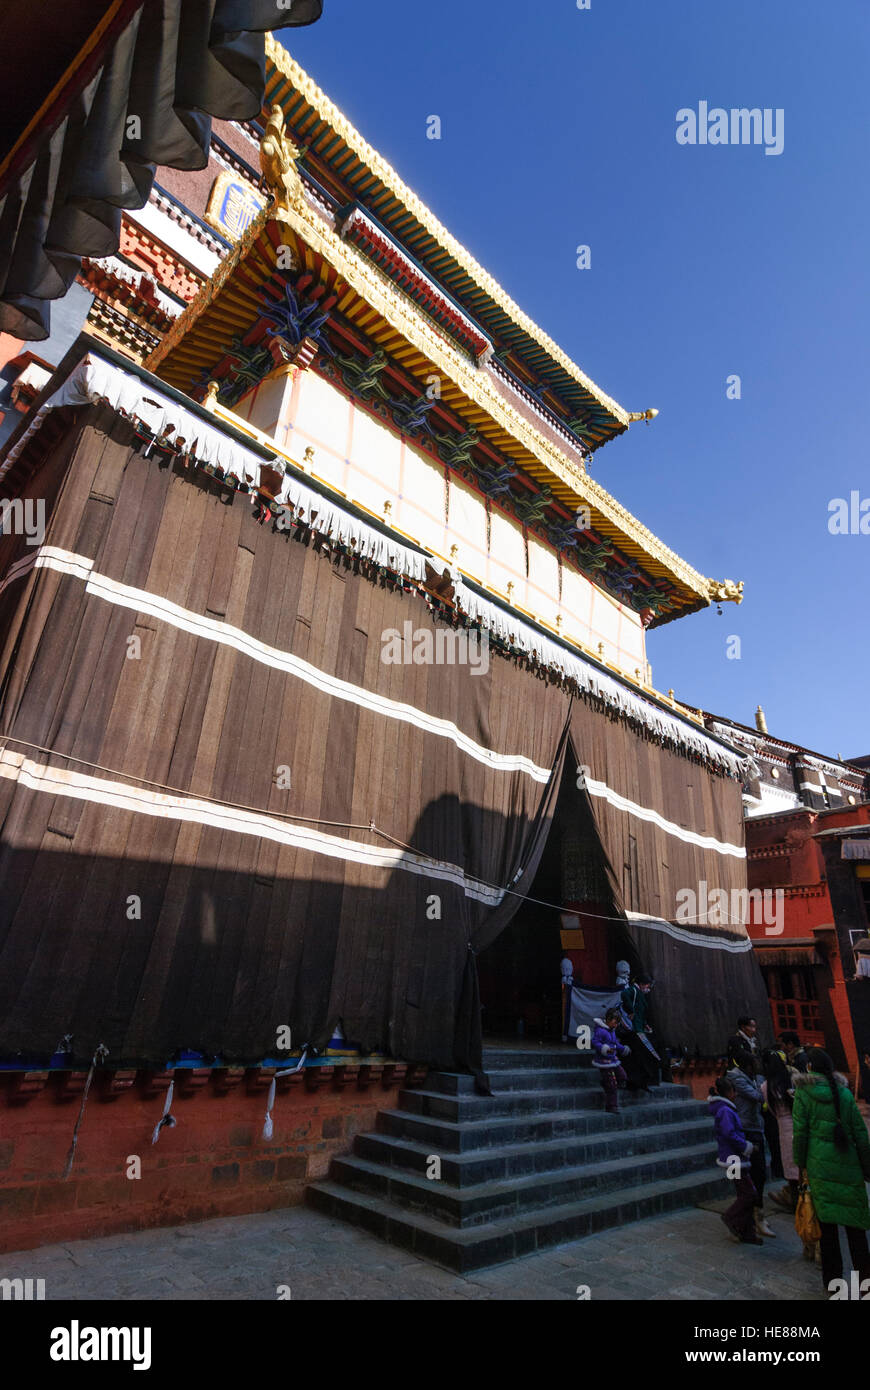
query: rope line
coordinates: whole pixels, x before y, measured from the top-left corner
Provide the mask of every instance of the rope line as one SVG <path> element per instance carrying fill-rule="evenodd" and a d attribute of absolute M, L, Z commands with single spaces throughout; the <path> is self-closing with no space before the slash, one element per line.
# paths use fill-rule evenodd
<path fill-rule="evenodd" d="M 0 745 L 11 744 L 63 759 L 111 776 L 142 784 L 157 791 L 202 801 L 227 809 L 247 811 L 255 814 L 312 826 L 320 825 L 338 829 L 373 833 L 395 846 L 436 867 L 442 862 L 404 842 L 379 827 L 373 819 L 366 823 L 354 823 L 300 816 L 243 803 L 222 800 L 204 793 L 196 793 L 115 769 L 90 760 L 63 753 L 43 745 L 5 735 L 0 737 Z M 470 875 L 482 886 L 500 894 L 514 896 L 560 913 L 566 910 L 564 904 L 553 903 L 486 880 L 477 875 Z M 597 921 L 627 923 L 626 916 L 612 916 L 570 909 L 570 915 Z M 740 918 L 727 916 L 727 924 L 745 926 Z M 686 924 L 700 922 L 700 914 L 684 919 Z"/>

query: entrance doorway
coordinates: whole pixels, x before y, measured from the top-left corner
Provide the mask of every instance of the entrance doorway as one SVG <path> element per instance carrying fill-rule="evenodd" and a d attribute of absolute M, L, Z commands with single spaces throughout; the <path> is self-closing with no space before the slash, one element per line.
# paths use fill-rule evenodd
<path fill-rule="evenodd" d="M 576 765 L 569 759 L 562 781 L 547 843 L 529 893 L 506 929 L 478 958 L 483 1033 L 488 1039 L 530 1039 L 559 1043 L 563 1032 L 563 1005 L 561 961 L 566 957 L 571 961 L 575 984 L 593 988 L 608 988 L 614 984 L 616 959 L 628 958 L 629 945 L 616 914 L 603 853 L 590 809 L 577 791 L 571 769 Z"/>

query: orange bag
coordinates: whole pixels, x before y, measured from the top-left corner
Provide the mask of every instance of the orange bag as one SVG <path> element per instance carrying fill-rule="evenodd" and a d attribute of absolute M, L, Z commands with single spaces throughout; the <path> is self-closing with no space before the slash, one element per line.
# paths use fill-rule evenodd
<path fill-rule="evenodd" d="M 820 1240 L 821 1232 L 808 1182 L 804 1180 L 800 1185 L 795 1214 L 795 1229 L 805 1246 L 811 1245 Z"/>

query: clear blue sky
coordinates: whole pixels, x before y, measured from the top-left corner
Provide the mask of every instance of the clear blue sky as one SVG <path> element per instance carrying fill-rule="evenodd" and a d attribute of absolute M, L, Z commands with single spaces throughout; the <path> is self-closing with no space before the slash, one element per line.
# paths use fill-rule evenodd
<path fill-rule="evenodd" d="M 870 277 L 870 4 L 861 0 L 594 0 L 585 12 L 572 0 L 325 0 L 324 19 L 288 40 L 292 53 L 459 239 L 597 383 L 630 411 L 656 406 L 661 414 L 595 453 L 592 474 L 652 530 L 705 575 L 746 581 L 745 602 L 692 615 L 648 635 L 655 686 L 749 725 L 760 701 L 772 734 L 836 756 L 870 752 L 870 644 L 868 640 L 870 535 L 830 535 L 828 502 L 856 490 L 869 499 L 868 281 Z M 675 138 L 677 110 L 712 106 L 784 109 L 784 150 L 769 157 L 760 146 L 679 146 Z M 441 142 L 426 139 L 426 118 L 435 113 L 443 120 Z M 577 245 L 591 246 L 591 270 L 576 270 Z M 742 399 L 726 399 L 726 377 L 741 376 Z M 726 659 L 727 638 L 741 637 L 741 660 Z"/>

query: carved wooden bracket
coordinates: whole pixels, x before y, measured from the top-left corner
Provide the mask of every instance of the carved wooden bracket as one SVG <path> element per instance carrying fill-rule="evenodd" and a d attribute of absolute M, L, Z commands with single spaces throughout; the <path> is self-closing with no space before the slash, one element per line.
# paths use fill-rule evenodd
<path fill-rule="evenodd" d="M 217 1095 L 225 1095 L 245 1081 L 246 1073 L 246 1068 L 238 1066 L 236 1067 L 222 1067 L 213 1069 L 211 1076 L 212 1087 Z"/>
<path fill-rule="evenodd" d="M 10 1104 L 19 1105 L 25 1104 L 44 1089 L 49 1076 L 49 1071 L 29 1071 L 29 1072 L 12 1073 L 11 1083 L 9 1087 L 7 1098 Z"/>
<path fill-rule="evenodd" d="M 98 1074 L 99 1098 L 105 1102 L 116 1100 L 119 1096 L 132 1087 L 136 1079 L 137 1074 L 136 1069 L 112 1071 Z"/>
<path fill-rule="evenodd" d="M 88 1070 L 79 1071 L 57 1071 L 49 1073 L 55 1101 L 59 1103 L 66 1103 L 79 1099 L 83 1093 L 87 1080 Z"/>
<path fill-rule="evenodd" d="M 141 1070 L 138 1075 L 138 1082 L 143 1098 L 150 1099 L 154 1098 L 165 1092 L 175 1077 L 175 1069 L 167 1068 L 161 1071 L 149 1070 Z"/>
<path fill-rule="evenodd" d="M 195 1094 L 207 1085 L 212 1073 L 211 1067 L 191 1068 L 175 1068 L 174 1076 L 176 1085 L 176 1090 L 183 1098 L 187 1098 Z"/>

